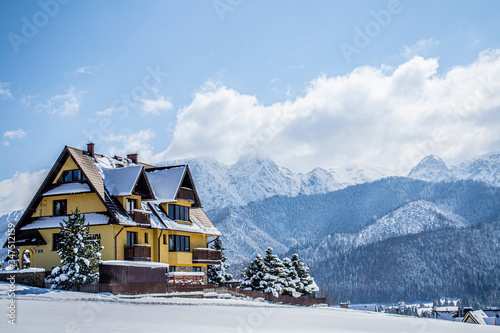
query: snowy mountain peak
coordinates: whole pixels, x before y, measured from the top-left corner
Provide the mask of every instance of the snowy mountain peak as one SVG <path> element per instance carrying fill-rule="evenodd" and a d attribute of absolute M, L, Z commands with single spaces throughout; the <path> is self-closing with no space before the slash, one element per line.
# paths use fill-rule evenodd
<path fill-rule="evenodd" d="M 439 157 L 434 155 L 430 155 L 425 157 L 413 168 L 411 170 L 407 177 L 421 180 L 437 182 L 440 181 L 448 181 L 456 179 L 451 173 L 445 162 Z"/>
<path fill-rule="evenodd" d="M 231 165 L 222 164 L 209 157 L 200 157 L 161 163 L 163 165 L 181 164 L 186 163 L 190 166 L 202 203 L 207 210 L 234 205 L 240 206 L 276 195 L 295 196 L 300 195 L 321 194 L 334 191 L 352 185 L 372 181 L 389 176 L 391 174 L 372 168 L 364 168 L 351 164 L 340 168 L 327 170 L 320 168 L 316 168 L 305 174 L 293 172 L 287 168 L 278 165 L 268 157 L 261 157 L 254 159 L 242 159 Z"/>
<path fill-rule="evenodd" d="M 493 186 L 500 186 L 500 153 L 496 152 L 483 155 L 477 158 L 461 163 L 458 167 L 454 166 L 449 168 L 441 158 L 433 155 L 428 156 L 421 160 L 410 172 L 408 177 L 422 180 L 435 182 L 444 181 L 450 181 L 464 179 L 470 179 L 483 182 Z"/>

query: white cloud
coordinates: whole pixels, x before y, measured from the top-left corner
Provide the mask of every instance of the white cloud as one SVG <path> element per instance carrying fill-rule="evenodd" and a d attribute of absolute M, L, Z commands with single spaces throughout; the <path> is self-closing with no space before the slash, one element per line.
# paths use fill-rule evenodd
<path fill-rule="evenodd" d="M 112 143 L 118 142 L 120 145 L 119 147 L 113 146 L 109 149 L 111 155 L 116 155 L 125 156 L 130 153 L 139 153 L 139 160 L 145 162 L 151 162 L 154 160 L 156 160 L 153 154 L 153 147 L 149 142 L 153 139 L 155 135 L 154 131 L 150 129 L 146 129 L 138 132 L 132 133 L 128 133 L 124 132 L 119 134 L 111 134 L 105 137 L 104 136 L 104 141 Z"/>
<path fill-rule="evenodd" d="M 416 56 L 395 68 L 384 66 L 378 68 L 367 66 L 357 68 L 343 76 L 332 77 L 320 76 L 311 82 L 304 96 L 267 106 L 260 104 L 255 96 L 244 95 L 226 87 L 208 83 L 194 98 L 191 104 L 179 110 L 172 141 L 167 150 L 155 157 L 166 160 L 203 155 L 211 156 L 225 163 L 231 163 L 246 155 L 267 155 L 283 165 L 299 171 L 307 171 L 317 166 L 332 167 L 349 162 L 384 167 L 398 174 L 404 174 L 422 158 L 429 154 L 436 154 L 453 163 L 484 153 L 500 149 L 500 50 L 484 51 L 471 65 L 453 67 L 445 73 L 437 75 L 438 59 Z"/>
<path fill-rule="evenodd" d="M 19 129 L 17 130 L 4 132 L 3 136 L 6 138 L 13 139 L 17 139 L 21 138 L 26 137 L 26 133 L 23 129 Z"/>
<path fill-rule="evenodd" d="M 75 70 L 75 74 L 91 74 L 91 69 L 92 68 L 83 66 L 81 67 L 80 67 Z"/>
<path fill-rule="evenodd" d="M 97 111 L 96 114 L 99 116 L 111 116 L 113 112 L 114 109 L 112 107 L 108 107 L 110 108 L 107 108 L 101 111 Z"/>
<path fill-rule="evenodd" d="M 416 55 L 426 55 L 427 52 L 434 46 L 440 43 L 439 42 L 439 41 L 433 38 L 430 38 L 426 39 L 422 39 L 420 40 L 416 43 L 410 46 L 404 45 L 403 50 L 401 54 L 407 59 L 411 58 Z"/>
<path fill-rule="evenodd" d="M 268 85 L 271 85 L 269 86 L 273 85 L 279 81 L 279 79 L 280 78 L 276 77 L 272 79 L 271 80 Z"/>
<path fill-rule="evenodd" d="M 7 212 L 25 209 L 41 184 L 46 175 L 48 170 L 44 169 L 33 173 L 25 172 L 16 172 L 13 178 L 1 181 L 0 182 L 0 187 L 2 190 L 0 193 L 0 211 Z"/>
<path fill-rule="evenodd" d="M 144 113 L 149 114 L 156 115 L 160 115 L 162 111 L 164 112 L 169 111 L 173 108 L 173 104 L 167 99 L 166 99 L 162 96 L 157 96 L 157 98 L 155 99 L 143 99 L 142 102 L 142 109 Z"/>
<path fill-rule="evenodd" d="M 10 89 L 10 82 L 0 82 L 0 97 L 7 98 L 12 98 L 12 95 Z"/>
<path fill-rule="evenodd" d="M 67 74 L 78 75 L 87 75 L 92 74 L 104 66 L 101 63 L 100 65 L 90 66 L 81 66 L 72 71 L 67 72 Z"/>
<path fill-rule="evenodd" d="M 24 106 L 29 107 L 31 107 L 33 101 L 35 100 L 36 96 L 27 94 L 29 95 L 23 95 L 21 102 Z"/>
<path fill-rule="evenodd" d="M 53 96 L 44 104 L 39 105 L 40 108 L 52 114 L 57 114 L 61 116 L 75 116 L 79 111 L 81 101 L 81 98 L 85 92 L 80 90 L 76 90 L 74 86 L 70 86 L 70 87 L 66 93 Z"/>

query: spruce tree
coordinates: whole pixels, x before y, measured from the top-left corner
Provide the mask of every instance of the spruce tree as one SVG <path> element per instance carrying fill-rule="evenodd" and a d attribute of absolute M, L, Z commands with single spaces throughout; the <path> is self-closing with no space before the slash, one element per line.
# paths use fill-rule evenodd
<path fill-rule="evenodd" d="M 264 274 L 267 273 L 268 269 L 264 263 L 260 254 L 257 254 L 256 256 L 250 264 L 245 270 L 242 275 L 243 280 L 241 286 L 242 289 L 247 290 L 260 291 L 264 291 L 265 287 L 263 283 Z"/>
<path fill-rule="evenodd" d="M 212 265 L 208 266 L 208 279 L 209 283 L 218 286 L 223 286 L 228 282 L 233 280 L 233 275 L 228 272 L 230 265 L 225 263 L 227 259 L 224 253 L 225 248 L 223 247 L 221 238 L 217 237 L 212 244 L 211 248 L 215 250 L 219 250 L 221 253 L 221 264 L 217 265 Z"/>
<path fill-rule="evenodd" d="M 104 248 L 99 245 L 96 240 L 92 239 L 89 232 L 89 226 L 85 222 L 85 216 L 81 215 L 78 208 L 67 219 L 60 223 L 59 243 L 57 245 L 57 251 L 61 260 L 61 266 L 53 269 L 47 280 L 52 284 L 52 288 L 61 289 L 70 289 L 74 286 L 93 282 L 98 276 L 97 270 L 100 262 L 101 254 L 99 251 Z"/>
<path fill-rule="evenodd" d="M 297 290 L 298 282 L 299 284 L 300 280 L 294 266 L 293 265 L 291 259 L 285 257 L 282 261 L 283 263 L 286 277 L 285 280 L 286 281 L 283 290 L 282 294 L 297 297 L 301 295 Z"/>
<path fill-rule="evenodd" d="M 297 291 L 303 295 L 312 295 L 314 292 L 313 288 L 314 284 L 314 279 L 310 276 L 309 272 L 309 268 L 303 263 L 297 254 L 293 254 L 291 259 L 292 265 L 295 269 L 299 280 L 297 286 Z"/>
<path fill-rule="evenodd" d="M 284 265 L 282 261 L 277 256 L 272 253 L 273 250 L 270 246 L 266 251 L 266 255 L 263 261 L 266 266 L 267 266 L 268 270 L 264 277 L 265 292 L 272 293 L 276 296 L 282 293 L 283 290 L 286 286 L 286 274 Z"/>

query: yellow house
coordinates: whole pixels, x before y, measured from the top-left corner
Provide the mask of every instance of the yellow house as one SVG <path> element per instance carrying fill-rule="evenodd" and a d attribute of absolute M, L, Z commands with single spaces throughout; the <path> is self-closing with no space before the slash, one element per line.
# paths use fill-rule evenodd
<path fill-rule="evenodd" d="M 69 147 L 65 147 L 17 224 L 15 229 L 16 245 L 19 251 L 21 264 L 25 253 L 29 254 L 31 267 L 43 268 L 48 272 L 60 264 L 57 248 L 59 229 L 59 224 L 77 208 L 85 215 L 90 231 L 103 247 L 101 260 L 124 260 L 160 262 L 170 264 L 170 272 L 204 272 L 206 277 L 207 265 L 220 263 L 220 252 L 208 248 L 209 238 L 220 236 L 220 233 L 203 211 L 188 165 L 160 167 L 138 162 L 136 153 L 123 158 L 117 156 L 111 157 L 94 153 L 94 144 L 88 144 L 86 151 Z"/>

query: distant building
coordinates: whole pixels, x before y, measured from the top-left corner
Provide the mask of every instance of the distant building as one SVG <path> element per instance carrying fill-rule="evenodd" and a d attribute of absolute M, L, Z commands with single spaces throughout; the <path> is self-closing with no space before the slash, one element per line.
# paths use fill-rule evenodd
<path fill-rule="evenodd" d="M 460 310 L 460 308 L 455 306 L 444 306 L 442 307 L 435 307 L 433 311 L 434 315 L 435 318 L 443 320 L 454 321 L 461 321 Z"/>
<path fill-rule="evenodd" d="M 500 325 L 500 309 L 489 309 L 485 310 L 480 310 L 472 311 L 468 312 L 466 316 L 461 320 L 466 323 L 480 324 L 485 325 L 493 325 L 497 326 Z"/>

